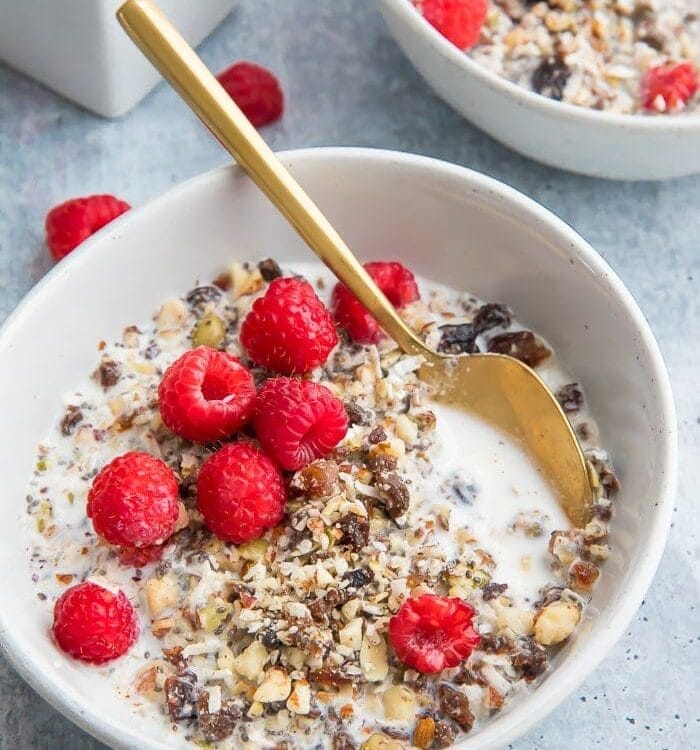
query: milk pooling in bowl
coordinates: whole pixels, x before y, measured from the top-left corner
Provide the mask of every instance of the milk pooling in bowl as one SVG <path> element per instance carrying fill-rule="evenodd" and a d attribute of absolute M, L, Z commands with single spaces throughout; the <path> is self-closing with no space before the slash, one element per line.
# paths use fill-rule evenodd
<path fill-rule="evenodd" d="M 234 264 L 211 283 L 162 302 L 151 321 L 126 321 L 123 336 L 100 350 L 94 373 L 63 399 L 60 417 L 38 450 L 36 469 L 28 487 L 26 529 L 30 568 L 43 618 L 52 616 L 57 599 L 87 580 L 126 596 L 142 633 L 125 655 L 106 666 L 94 666 L 143 720 L 172 726 L 180 744 L 236 750 L 257 747 L 327 747 L 336 750 L 447 746 L 480 727 L 525 689 L 535 689 L 555 649 L 576 631 L 608 550 L 606 539 L 616 481 L 585 406 L 582 387 L 561 367 L 546 341 L 516 322 L 505 303 L 488 303 L 414 276 L 397 264 L 377 264 L 385 283 L 411 283 L 399 311 L 431 348 L 454 353 L 509 350 L 535 368 L 558 397 L 579 436 L 597 485 L 593 519 L 584 529 L 573 529 L 544 479 L 518 445 L 475 417 L 433 402 L 417 374 L 421 358 L 406 355 L 355 311 L 343 317 L 330 275 L 315 263 L 283 268 L 270 261 Z M 164 543 L 133 547 L 109 540 L 85 510 L 98 476 L 128 451 L 149 454 L 175 476 L 179 512 Z M 179 397 L 201 398 L 201 391 L 185 388 L 164 400 L 164 373 L 183 367 L 188 383 L 201 372 L 188 364 L 193 358 L 222 404 L 240 399 L 242 381 L 256 405 L 232 435 L 216 440 L 184 439 L 177 413 Z M 261 364 L 268 335 L 274 338 L 304 304 L 315 308 L 307 318 L 327 327 L 312 341 L 313 366 L 302 376 L 280 372 L 284 358 Z M 260 519 L 258 501 L 236 516 L 259 466 L 268 467 L 255 487 L 271 508 L 283 492 L 281 513 Z M 285 295 L 294 295 L 294 304 L 272 332 L 256 330 L 259 319 L 285 309 Z M 194 427 L 205 436 L 208 403 L 199 402 L 182 416 L 205 415 Z M 225 519 L 210 516 L 220 502 L 229 503 Z M 319 342 L 331 341 L 327 353 L 318 361 Z M 302 338 L 293 357 L 309 355 Z M 226 372 L 237 374 L 229 395 Z M 309 433 L 319 439 L 313 446 L 302 444 Z M 218 466 L 235 479 L 220 481 Z M 305 425 L 290 436 L 288 425 Z"/>

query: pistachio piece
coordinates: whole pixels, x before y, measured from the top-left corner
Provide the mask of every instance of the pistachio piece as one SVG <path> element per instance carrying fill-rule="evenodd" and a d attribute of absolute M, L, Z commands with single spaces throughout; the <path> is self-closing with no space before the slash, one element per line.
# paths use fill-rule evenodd
<path fill-rule="evenodd" d="M 192 343 L 194 347 L 203 346 L 207 346 L 213 348 L 219 348 L 224 339 L 226 331 L 225 325 L 221 318 L 211 311 L 199 319 L 195 325 L 192 332 Z"/>

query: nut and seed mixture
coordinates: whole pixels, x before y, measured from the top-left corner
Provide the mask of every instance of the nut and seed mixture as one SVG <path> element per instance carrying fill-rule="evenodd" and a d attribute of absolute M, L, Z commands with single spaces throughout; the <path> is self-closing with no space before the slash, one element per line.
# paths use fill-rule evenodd
<path fill-rule="evenodd" d="M 700 8 L 696 0 L 542 0 L 491 0 L 489 13 L 482 28 L 480 42 L 467 53 L 476 61 L 496 73 L 520 85 L 554 99 L 589 108 L 627 114 L 647 111 L 661 113 L 670 111 L 661 96 L 645 108 L 642 93 L 645 73 L 659 66 L 684 62 L 700 66 Z M 678 102 L 673 110 L 696 111 L 699 97 L 696 93 L 688 103 Z"/>
<path fill-rule="evenodd" d="M 582 439 L 597 497 L 593 519 L 585 528 L 571 529 L 534 497 L 529 509 L 496 519 L 511 546 L 526 545 L 521 570 L 501 567 L 493 549 L 476 536 L 469 520 L 484 492 L 478 483 L 439 469 L 440 419 L 416 375 L 420 359 L 401 353 L 392 342 L 360 347 L 343 339 L 324 367 L 311 374 L 344 400 L 351 426 L 345 439 L 331 454 L 288 476 L 289 496 L 284 521 L 260 538 L 238 546 L 221 542 L 205 528 L 196 506 L 196 477 L 203 460 L 219 446 L 191 444 L 165 429 L 158 412 L 157 389 L 162 371 L 188 347 L 204 344 L 244 357 L 236 333 L 251 303 L 281 271 L 276 263 L 235 264 L 212 283 L 165 302 L 149 324 L 125 327 L 121 341 L 101 345 L 93 377 L 68 398 L 56 427 L 41 446 L 26 500 L 32 576 L 46 613 L 67 585 L 88 579 L 125 591 L 140 617 L 142 636 L 132 652 L 111 666 L 99 668 L 149 721 L 154 714 L 177 728 L 182 739 L 203 748 L 318 748 L 378 750 L 448 748 L 546 673 L 552 654 L 576 629 L 609 550 L 606 540 L 617 481 L 586 411 L 583 390 L 559 369 L 546 342 L 514 321 L 508 308 L 436 287 L 401 313 L 432 347 L 455 353 L 489 351 L 510 353 L 537 368 L 550 384 Z M 84 508 L 92 477 L 113 456 L 135 448 L 162 458 L 177 474 L 186 511 L 160 559 L 137 568 L 119 563 L 118 552 L 95 535 Z M 408 598 L 426 593 L 460 597 L 473 606 L 480 644 L 462 665 L 435 675 L 420 674 L 400 664 L 387 638 L 388 621 Z M 518 580 L 539 556 L 547 567 L 535 596 L 523 595 Z M 314 282 L 321 272 L 311 265 L 303 271 Z M 252 369 L 259 381 L 268 373 Z M 517 496 L 519 477 L 511 478 Z"/>

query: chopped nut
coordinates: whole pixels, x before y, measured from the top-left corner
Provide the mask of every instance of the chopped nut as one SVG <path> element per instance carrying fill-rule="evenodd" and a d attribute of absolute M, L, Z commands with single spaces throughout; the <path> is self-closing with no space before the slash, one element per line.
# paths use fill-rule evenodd
<path fill-rule="evenodd" d="M 345 733 L 339 732 L 334 735 L 333 740 L 333 750 L 356 750 L 356 746 L 352 739 Z"/>
<path fill-rule="evenodd" d="M 258 641 L 253 641 L 247 648 L 243 650 L 235 660 L 233 665 L 236 671 L 242 676 L 253 681 L 261 673 L 268 658 L 268 653 L 264 645 Z M 261 700 L 257 697 L 256 700 Z"/>
<path fill-rule="evenodd" d="M 431 717 L 421 717 L 418 722 L 414 731 L 413 740 L 413 744 L 422 750 L 429 750 L 435 738 L 435 720 Z"/>
<path fill-rule="evenodd" d="M 366 633 L 363 639 L 360 654 L 360 665 L 366 679 L 370 682 L 380 682 L 387 676 L 389 667 L 388 663 L 387 646 L 384 638 L 376 633 L 372 635 Z"/>
<path fill-rule="evenodd" d="M 534 635 L 536 642 L 547 647 L 565 641 L 571 635 L 581 617 L 580 609 L 570 601 L 558 600 L 547 605 L 537 612 L 534 623 Z"/>
<path fill-rule="evenodd" d="M 374 733 L 361 746 L 361 750 L 403 750 L 402 744 L 384 734 Z"/>
<path fill-rule="evenodd" d="M 176 330 L 181 328 L 188 314 L 187 308 L 184 302 L 177 298 L 172 298 L 165 301 L 156 316 L 155 320 L 158 331 L 162 333 L 168 331 Z"/>
<path fill-rule="evenodd" d="M 310 698 L 311 694 L 309 684 L 307 680 L 300 680 L 295 683 L 292 691 L 286 704 L 287 708 L 293 713 L 303 715 L 310 713 Z"/>
<path fill-rule="evenodd" d="M 416 707 L 416 699 L 414 694 L 408 687 L 400 685 L 393 685 L 386 690 L 382 696 L 385 717 L 390 720 L 394 720 L 408 722 L 414 718 Z"/>
<path fill-rule="evenodd" d="M 257 689 L 254 695 L 254 700 L 263 703 L 271 703 L 286 700 L 290 694 L 291 690 L 291 680 L 287 671 L 281 668 L 271 668 L 266 673 L 263 681 Z"/>
<path fill-rule="evenodd" d="M 360 649 L 362 645 L 362 630 L 363 620 L 360 618 L 354 618 L 344 627 L 338 633 L 339 642 L 343 645 L 356 651 Z"/>
<path fill-rule="evenodd" d="M 171 631 L 174 625 L 175 621 L 173 617 L 167 617 L 158 619 L 152 622 L 151 629 L 152 634 L 157 638 L 163 638 L 167 633 Z"/>
<path fill-rule="evenodd" d="M 179 593 L 178 586 L 176 581 L 172 576 L 168 576 L 161 578 L 151 578 L 146 583 L 146 594 L 147 604 L 152 617 L 157 619 L 165 611 L 173 608 L 177 605 Z"/>

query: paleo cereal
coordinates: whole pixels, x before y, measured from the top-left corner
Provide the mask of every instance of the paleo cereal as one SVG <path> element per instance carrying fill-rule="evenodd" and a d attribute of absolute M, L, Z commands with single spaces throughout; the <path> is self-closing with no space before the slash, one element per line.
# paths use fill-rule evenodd
<path fill-rule="evenodd" d="M 519 85 L 551 98 L 579 106 L 619 113 L 646 113 L 667 114 L 696 110 L 698 102 L 698 66 L 700 62 L 700 9 L 696 0 L 491 0 L 487 4 L 481 0 L 414 0 L 415 5 L 440 32 L 481 65 Z M 481 28 L 479 36 L 473 33 L 475 23 Z"/>
<path fill-rule="evenodd" d="M 592 520 L 585 528 L 572 528 L 548 486 L 518 447 L 478 419 L 433 402 L 416 374 L 421 360 L 400 351 L 345 288 L 333 287 L 326 272 L 312 263 L 284 270 L 268 259 L 258 264 L 235 264 L 214 281 L 163 303 L 152 320 L 126 326 L 119 341 L 100 343 L 95 372 L 67 397 L 55 426 L 40 446 L 27 495 L 27 534 L 31 571 L 44 616 L 54 621 L 46 637 L 89 670 L 97 670 L 132 707 L 137 720 L 171 725 L 170 743 L 226 750 L 314 748 L 378 750 L 447 747 L 481 726 L 545 674 L 557 649 L 587 616 L 586 606 L 608 552 L 607 535 L 617 481 L 598 442 L 581 388 L 561 369 L 546 341 L 518 324 L 507 307 L 421 281 L 399 263 L 369 263 L 367 269 L 427 345 L 452 353 L 507 352 L 530 364 L 551 385 L 582 441 L 597 498 Z"/>

